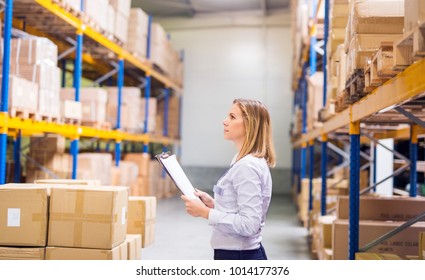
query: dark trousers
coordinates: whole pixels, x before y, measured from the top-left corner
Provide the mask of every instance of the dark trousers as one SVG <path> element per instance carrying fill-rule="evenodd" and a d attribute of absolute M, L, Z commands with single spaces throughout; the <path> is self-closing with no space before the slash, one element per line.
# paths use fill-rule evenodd
<path fill-rule="evenodd" d="M 267 255 L 261 243 L 259 249 L 249 250 L 229 250 L 215 249 L 214 252 L 214 260 L 267 260 Z"/>

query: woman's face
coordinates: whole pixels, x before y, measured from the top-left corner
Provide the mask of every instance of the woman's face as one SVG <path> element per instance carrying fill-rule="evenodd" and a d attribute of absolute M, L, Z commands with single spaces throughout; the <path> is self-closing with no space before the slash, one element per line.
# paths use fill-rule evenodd
<path fill-rule="evenodd" d="M 242 145 L 244 141 L 246 132 L 245 129 L 242 112 L 237 104 L 233 104 L 226 118 L 223 122 L 224 128 L 224 139 L 233 141 L 234 142 L 238 145 L 243 146 Z"/>

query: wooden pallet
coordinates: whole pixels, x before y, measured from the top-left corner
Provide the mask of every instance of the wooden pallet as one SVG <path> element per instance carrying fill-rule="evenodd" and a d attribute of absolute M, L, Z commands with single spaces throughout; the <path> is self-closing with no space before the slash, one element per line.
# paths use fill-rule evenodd
<path fill-rule="evenodd" d="M 348 108 L 348 102 L 346 102 L 347 97 L 348 93 L 345 91 L 344 90 L 341 94 L 337 95 L 336 99 L 335 100 L 335 112 L 338 113 Z"/>
<path fill-rule="evenodd" d="M 27 119 L 38 120 L 39 116 L 38 116 L 37 112 L 32 111 L 26 108 L 15 107 L 11 107 L 9 110 L 9 113 L 10 117 L 15 117 L 23 119 Z"/>
<path fill-rule="evenodd" d="M 81 120 L 77 119 L 69 118 L 62 118 L 62 123 L 72 125 L 81 125 Z"/>
<path fill-rule="evenodd" d="M 364 92 L 365 84 L 365 79 L 364 70 L 362 69 L 356 69 L 352 75 L 348 78 L 346 82 L 346 86 L 345 90 L 347 94 L 344 101 L 348 104 L 352 104 L 359 100 L 367 94 Z"/>
<path fill-rule="evenodd" d="M 42 113 L 40 113 L 38 119 L 38 120 L 43 121 L 50 123 L 61 123 L 61 118 L 59 116 L 55 115 L 48 114 Z"/>
<path fill-rule="evenodd" d="M 394 43 L 394 47 L 395 49 L 394 53 L 394 57 L 393 70 L 402 70 L 406 68 L 412 64 L 417 60 L 425 57 L 425 22 L 422 22 L 415 28 L 403 35 L 402 39 Z"/>
<path fill-rule="evenodd" d="M 83 121 L 81 124 L 84 126 L 88 126 L 92 127 L 96 129 L 103 130 L 112 130 L 112 124 L 109 122 L 93 122 Z"/>

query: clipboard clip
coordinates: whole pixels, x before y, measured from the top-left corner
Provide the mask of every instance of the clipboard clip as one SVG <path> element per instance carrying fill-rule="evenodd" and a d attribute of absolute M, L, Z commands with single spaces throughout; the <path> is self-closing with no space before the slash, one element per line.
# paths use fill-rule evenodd
<path fill-rule="evenodd" d="M 160 154 L 155 155 L 156 158 L 159 159 L 165 159 L 171 156 L 171 154 L 168 150 L 168 152 L 163 152 Z"/>

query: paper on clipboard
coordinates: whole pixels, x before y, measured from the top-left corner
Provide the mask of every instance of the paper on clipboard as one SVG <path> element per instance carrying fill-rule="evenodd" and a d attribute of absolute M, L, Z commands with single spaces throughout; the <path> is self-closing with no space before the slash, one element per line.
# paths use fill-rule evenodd
<path fill-rule="evenodd" d="M 195 189 L 187 177 L 177 160 L 175 154 L 171 155 L 167 153 L 163 153 L 155 156 L 159 162 L 165 169 L 167 173 L 170 177 L 174 183 L 180 190 L 184 195 L 192 199 L 200 199 L 194 193 Z"/>

